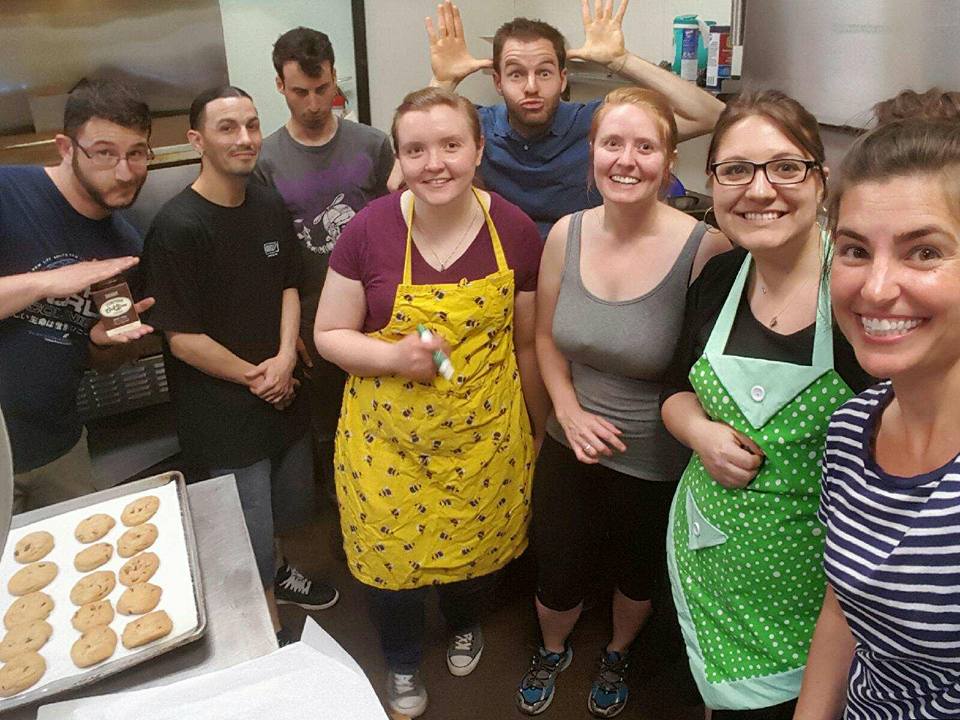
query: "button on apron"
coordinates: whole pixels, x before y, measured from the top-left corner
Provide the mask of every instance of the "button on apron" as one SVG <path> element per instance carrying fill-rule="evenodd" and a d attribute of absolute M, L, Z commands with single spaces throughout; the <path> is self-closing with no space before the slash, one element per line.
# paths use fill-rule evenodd
<path fill-rule="evenodd" d="M 756 385 L 751 388 L 750 393 L 752 399 L 757 402 L 761 402 L 764 398 L 766 393 L 764 388 L 760 385 Z"/>

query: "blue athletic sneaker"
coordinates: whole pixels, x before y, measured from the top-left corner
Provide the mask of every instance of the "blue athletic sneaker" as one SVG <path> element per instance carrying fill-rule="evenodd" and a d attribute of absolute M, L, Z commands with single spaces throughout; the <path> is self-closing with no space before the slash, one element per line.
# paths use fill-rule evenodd
<path fill-rule="evenodd" d="M 625 707 L 628 696 L 628 689 L 624 678 L 628 665 L 629 655 L 603 649 L 600 658 L 598 675 L 594 681 L 588 699 L 588 708 L 591 714 L 597 717 L 608 718 L 618 715 Z"/>
<path fill-rule="evenodd" d="M 536 715 L 545 711 L 553 700 L 556 678 L 558 674 L 569 666 L 573 655 L 572 647 L 568 645 L 563 653 L 549 653 L 542 645 L 533 656 L 530 668 L 522 678 L 516 697 L 518 708 L 523 712 L 530 715 Z"/>

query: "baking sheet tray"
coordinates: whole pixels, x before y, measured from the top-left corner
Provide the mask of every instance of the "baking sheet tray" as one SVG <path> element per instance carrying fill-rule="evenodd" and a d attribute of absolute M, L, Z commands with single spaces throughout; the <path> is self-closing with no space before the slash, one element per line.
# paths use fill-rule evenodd
<path fill-rule="evenodd" d="M 60 573 L 43 591 L 54 599 L 55 608 L 48 621 L 54 628 L 53 636 L 39 652 L 47 662 L 47 670 L 39 684 L 13 697 L 0 700 L 0 712 L 55 696 L 115 674 L 201 637 L 206 627 L 203 591 L 196 545 L 183 476 L 178 472 L 171 472 L 120 486 L 14 517 L 6 549 L 0 562 L 0 618 L 15 598 L 7 592 L 7 581 L 22 565 L 13 559 L 13 549 L 23 535 L 43 528 L 55 536 L 55 547 L 45 559 L 57 563 Z M 126 529 L 120 520 L 120 514 L 128 502 L 141 495 L 156 495 L 160 500 L 159 510 L 151 521 L 159 528 L 158 540 L 147 550 L 157 553 L 161 560 L 159 569 L 150 582 L 164 589 L 157 610 L 166 610 L 173 623 L 173 629 L 169 635 L 144 647 L 128 650 L 119 642 L 123 629 L 135 617 L 116 613 L 111 625 L 118 637 L 117 647 L 111 659 L 91 668 L 78 669 L 70 658 L 70 648 L 80 635 L 69 622 L 77 608 L 69 599 L 70 590 L 79 578 L 88 573 L 77 572 L 72 564 L 76 553 L 88 546 L 75 540 L 72 532 L 81 520 L 95 513 L 104 512 L 114 517 L 117 523 L 106 536 L 97 542 L 109 542 L 115 547 L 112 559 L 98 570 L 118 571 L 128 558 L 121 558 L 116 551 L 117 541 Z M 114 607 L 125 588 L 119 582 L 109 596 Z"/>

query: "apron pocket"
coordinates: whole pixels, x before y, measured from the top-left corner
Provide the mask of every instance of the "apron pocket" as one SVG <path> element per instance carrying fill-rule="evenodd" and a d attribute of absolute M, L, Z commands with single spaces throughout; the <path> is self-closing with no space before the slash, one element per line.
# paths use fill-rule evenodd
<path fill-rule="evenodd" d="M 686 507 L 688 526 L 688 547 L 692 550 L 702 549 L 723 544 L 727 541 L 727 535 L 710 523 L 700 511 L 694 500 L 692 492 L 688 490 L 686 496 Z"/>

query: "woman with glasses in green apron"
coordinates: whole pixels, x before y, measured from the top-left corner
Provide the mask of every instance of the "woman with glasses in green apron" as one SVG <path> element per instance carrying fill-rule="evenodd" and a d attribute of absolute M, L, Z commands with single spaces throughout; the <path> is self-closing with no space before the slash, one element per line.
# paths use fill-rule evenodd
<path fill-rule="evenodd" d="M 673 504 L 667 542 L 671 583 L 693 675 L 714 720 L 792 718 L 812 633 L 826 585 L 822 568 L 823 531 L 816 519 L 824 432 L 832 411 L 870 382 L 831 320 L 827 285 L 822 280 L 824 241 L 817 219 L 826 189 L 827 172 L 816 119 L 796 101 L 775 90 L 742 96 L 728 105 L 717 123 L 708 156 L 717 223 L 738 249 L 710 260 L 688 293 L 684 329 L 675 363 L 675 388 L 664 393 L 662 412 L 666 428 L 694 453 L 682 477 Z"/>

